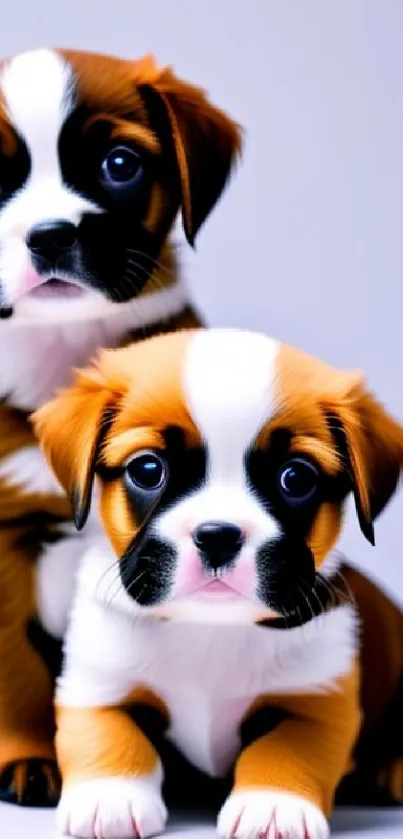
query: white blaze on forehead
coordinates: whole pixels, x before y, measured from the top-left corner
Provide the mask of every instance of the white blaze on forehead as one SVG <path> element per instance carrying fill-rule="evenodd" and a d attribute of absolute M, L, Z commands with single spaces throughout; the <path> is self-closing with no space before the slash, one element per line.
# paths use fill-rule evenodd
<path fill-rule="evenodd" d="M 214 329 L 198 332 L 189 345 L 185 366 L 183 383 L 184 391 L 192 417 L 208 446 L 211 480 L 218 481 L 242 477 L 244 454 L 264 424 L 268 421 L 274 410 L 276 366 L 279 344 L 276 340 L 261 334 L 232 329 Z"/>
<path fill-rule="evenodd" d="M 0 216 L 0 237 L 9 237 L 1 273 L 7 285 L 7 274 L 18 273 L 18 261 L 9 250 L 15 240 L 23 239 L 31 227 L 46 220 L 66 220 L 78 224 L 84 212 L 96 212 L 100 209 L 92 202 L 80 196 L 63 181 L 59 157 L 59 139 L 62 127 L 74 104 L 73 72 L 70 66 L 55 51 L 44 49 L 20 54 L 6 64 L 0 79 L 0 84 L 7 113 L 13 125 L 26 144 L 30 160 L 30 176 L 23 186 L 7 203 Z"/>
<path fill-rule="evenodd" d="M 99 206 L 75 192 L 63 179 L 59 156 L 59 139 L 63 124 L 74 106 L 74 80 L 72 68 L 54 50 L 42 49 L 19 54 L 5 64 L 0 77 L 0 85 L 7 114 L 13 127 L 25 143 L 29 157 L 30 166 L 28 178 L 8 201 L 0 214 L 0 277 L 6 301 L 13 302 L 25 292 L 25 277 L 30 271 L 30 256 L 25 242 L 27 234 L 35 225 L 51 220 L 63 220 L 78 225 L 85 212 L 100 212 Z"/>
<path fill-rule="evenodd" d="M 17 55 L 6 64 L 1 79 L 1 86 L 6 107 L 10 119 L 27 144 L 28 148 L 35 151 L 35 163 L 52 171 L 57 154 L 57 141 L 61 127 L 72 106 L 72 69 L 55 51 L 45 49 L 27 52 Z"/>

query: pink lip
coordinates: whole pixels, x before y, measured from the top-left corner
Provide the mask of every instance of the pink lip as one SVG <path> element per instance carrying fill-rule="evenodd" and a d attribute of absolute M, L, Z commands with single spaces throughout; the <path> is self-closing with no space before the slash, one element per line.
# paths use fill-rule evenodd
<path fill-rule="evenodd" d="M 73 280 L 66 280 L 53 276 L 47 278 L 38 274 L 32 265 L 28 265 L 21 279 L 16 299 L 28 296 L 31 298 L 44 299 L 74 297 L 80 296 L 84 290 L 82 286 Z"/>
<path fill-rule="evenodd" d="M 208 590 L 209 592 L 220 593 L 231 591 L 231 589 L 223 582 L 219 580 L 214 580 L 207 583 L 203 588 L 203 590 Z"/>
<path fill-rule="evenodd" d="M 39 284 L 32 288 L 29 293 L 31 297 L 39 298 L 70 297 L 79 297 L 83 292 L 83 288 L 73 283 L 55 278 L 50 278 L 50 279 Z"/>
<path fill-rule="evenodd" d="M 219 580 L 212 580 L 201 587 L 194 593 L 199 597 L 210 599 L 217 597 L 221 600 L 223 599 L 232 600 L 239 600 L 243 597 L 230 586 Z"/>

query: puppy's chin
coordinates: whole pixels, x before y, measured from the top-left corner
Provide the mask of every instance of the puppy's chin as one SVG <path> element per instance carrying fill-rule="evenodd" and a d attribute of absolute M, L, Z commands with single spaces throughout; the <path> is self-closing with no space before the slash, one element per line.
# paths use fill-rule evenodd
<path fill-rule="evenodd" d="M 44 285 L 20 297 L 12 306 L 12 316 L 8 318 L 6 322 L 12 324 L 60 324 L 72 322 L 98 320 L 121 314 L 124 309 L 133 309 L 133 300 L 126 303 L 115 303 L 109 300 L 99 292 L 81 287 L 66 284 L 64 289 L 62 285 L 49 288 Z"/>
<path fill-rule="evenodd" d="M 221 625 L 251 624 L 277 617 L 277 613 L 249 600 L 240 597 L 227 599 L 221 596 L 213 596 L 203 599 L 199 596 L 178 599 L 149 609 L 148 612 L 161 619 L 172 620 L 179 622 Z"/>

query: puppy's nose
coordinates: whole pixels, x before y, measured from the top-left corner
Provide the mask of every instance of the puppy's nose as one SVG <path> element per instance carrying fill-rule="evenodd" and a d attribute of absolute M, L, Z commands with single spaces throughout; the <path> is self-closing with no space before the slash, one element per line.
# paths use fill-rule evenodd
<path fill-rule="evenodd" d="M 244 537 L 241 529 L 236 525 L 232 523 L 220 521 L 210 521 L 199 525 L 194 531 L 192 535 L 194 543 L 211 568 L 217 569 L 223 566 L 233 559 L 242 547 Z"/>
<path fill-rule="evenodd" d="M 31 228 L 26 237 L 26 243 L 31 252 L 39 255 L 50 260 L 55 259 L 73 247 L 76 241 L 77 231 L 75 225 L 70 222 L 63 220 L 49 220 L 38 224 Z"/>

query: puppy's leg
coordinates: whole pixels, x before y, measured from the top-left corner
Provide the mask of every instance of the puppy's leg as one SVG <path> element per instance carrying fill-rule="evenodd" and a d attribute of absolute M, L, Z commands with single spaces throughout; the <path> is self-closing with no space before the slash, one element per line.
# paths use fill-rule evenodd
<path fill-rule="evenodd" d="M 0 800 L 32 806 L 47 806 L 55 804 L 59 794 L 59 784 L 53 747 L 54 719 L 52 704 L 52 680 L 44 662 L 28 640 L 27 633 L 28 622 L 33 613 L 33 569 L 25 550 L 19 551 L 15 549 L 16 534 L 10 531 L 2 533 L 0 565 L 1 575 L 0 598 Z"/>
<path fill-rule="evenodd" d="M 288 698 L 281 701 L 281 706 L 291 715 L 271 732 L 259 738 L 244 750 L 237 761 L 234 787 L 219 816 L 218 829 L 222 836 L 237 839 L 251 839 L 263 834 L 269 839 L 325 839 L 329 834 L 327 818 L 331 813 L 335 789 L 348 764 L 352 748 L 358 733 L 360 721 L 359 704 L 358 675 L 355 671 L 350 677 L 341 680 L 338 691 L 326 694 Z"/>
<path fill-rule="evenodd" d="M 139 728 L 133 723 L 124 707 L 84 708 L 59 707 L 57 714 L 58 730 L 56 741 L 57 752 L 63 780 L 63 788 L 57 816 L 58 827 L 61 833 L 89 839 L 119 839 L 123 837 L 145 837 L 161 832 L 165 825 L 167 814 L 161 793 L 162 777 L 162 767 L 156 751 Z"/>

